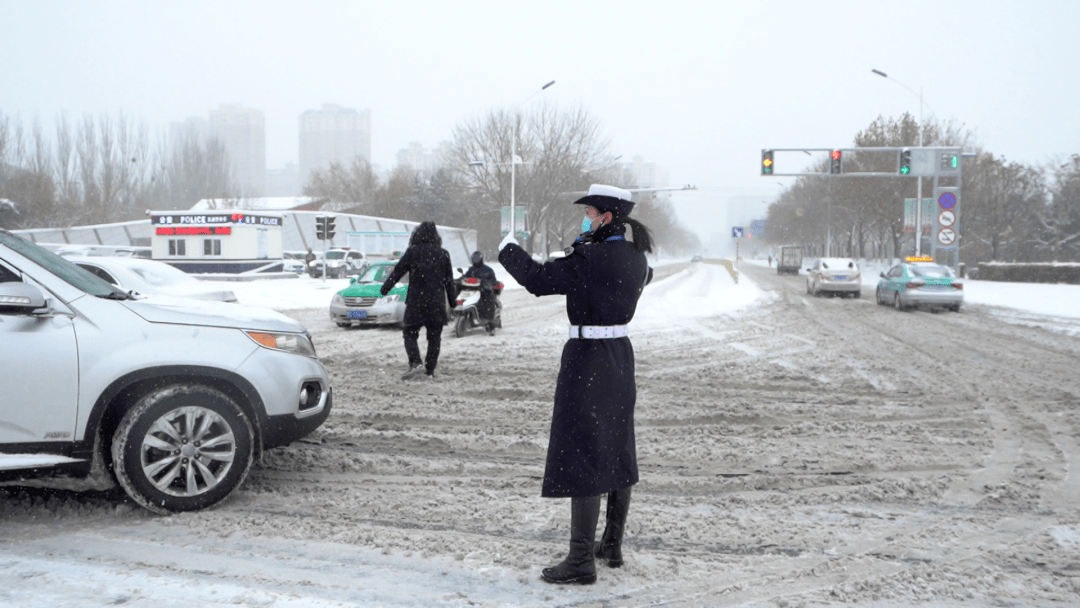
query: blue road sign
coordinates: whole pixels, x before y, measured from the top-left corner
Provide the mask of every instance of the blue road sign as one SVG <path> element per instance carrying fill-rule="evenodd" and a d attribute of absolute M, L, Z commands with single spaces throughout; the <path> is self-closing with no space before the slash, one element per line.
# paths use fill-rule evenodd
<path fill-rule="evenodd" d="M 732 238 L 742 238 L 744 235 L 744 227 L 732 227 Z"/>

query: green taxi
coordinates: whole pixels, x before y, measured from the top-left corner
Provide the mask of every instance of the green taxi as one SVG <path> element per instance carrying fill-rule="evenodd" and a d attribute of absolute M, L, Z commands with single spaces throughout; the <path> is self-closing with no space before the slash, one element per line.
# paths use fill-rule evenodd
<path fill-rule="evenodd" d="M 392 272 L 397 261 L 372 263 L 359 277 L 350 280 L 350 285 L 339 291 L 333 296 L 329 309 L 330 319 L 340 327 L 360 326 L 401 325 L 404 316 L 408 285 L 408 275 L 402 278 L 386 296 L 382 296 L 380 292 L 382 285 Z"/>
<path fill-rule="evenodd" d="M 891 305 L 900 310 L 917 307 L 936 308 L 946 308 L 958 313 L 963 302 L 963 282 L 957 278 L 950 267 L 936 263 L 929 256 L 909 257 L 886 272 L 881 274 L 876 290 L 876 300 L 878 304 Z"/>

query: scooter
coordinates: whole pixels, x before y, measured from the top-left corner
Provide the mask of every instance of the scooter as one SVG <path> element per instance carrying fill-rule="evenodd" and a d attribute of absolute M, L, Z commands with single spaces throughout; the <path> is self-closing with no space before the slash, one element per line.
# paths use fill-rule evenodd
<path fill-rule="evenodd" d="M 452 310 L 454 321 L 454 337 L 462 337 L 471 330 L 477 328 L 486 329 L 490 335 L 494 335 L 494 328 L 502 328 L 501 319 L 501 312 L 502 308 L 500 296 L 504 286 L 502 282 L 498 282 L 492 287 L 483 287 L 479 278 L 466 278 L 462 277 L 455 280 L 458 288 L 458 294 L 455 306 Z M 478 307 L 484 289 L 491 289 L 494 293 L 494 300 L 495 306 L 493 319 L 480 319 Z M 487 329 L 490 322 L 492 329 Z"/>

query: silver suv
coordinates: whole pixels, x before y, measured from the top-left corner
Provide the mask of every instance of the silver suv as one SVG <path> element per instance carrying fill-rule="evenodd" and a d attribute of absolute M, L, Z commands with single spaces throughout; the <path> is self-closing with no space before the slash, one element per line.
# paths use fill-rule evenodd
<path fill-rule="evenodd" d="M 68 261 L 9 232 L 0 229 L 0 482 L 47 476 L 79 477 L 110 484 L 113 479 L 140 505 L 159 513 L 199 510 L 218 503 L 240 486 L 260 451 L 287 444 L 310 433 L 325 421 L 332 407 L 332 392 L 325 368 L 316 355 L 310 336 L 299 323 L 272 310 L 162 296 L 139 296 L 121 290 Z"/>
<path fill-rule="evenodd" d="M 365 255 L 361 252 L 347 249 L 335 248 L 325 252 L 325 259 L 316 259 L 309 264 L 312 277 L 321 277 L 325 265 L 328 278 L 341 278 L 351 275 L 360 275 L 369 265 Z"/>

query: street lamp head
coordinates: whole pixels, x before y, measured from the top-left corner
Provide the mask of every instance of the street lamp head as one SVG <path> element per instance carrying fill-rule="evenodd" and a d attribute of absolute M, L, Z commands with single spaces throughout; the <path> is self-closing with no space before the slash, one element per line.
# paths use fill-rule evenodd
<path fill-rule="evenodd" d="M 547 89 L 549 87 L 555 84 L 555 81 L 553 80 L 542 86 L 541 90 Z"/>
<path fill-rule="evenodd" d="M 876 69 L 872 69 L 872 72 L 886 78 L 888 77 L 887 74 L 881 71 Z"/>
<path fill-rule="evenodd" d="M 467 164 L 470 166 L 483 166 L 486 162 L 482 160 L 477 160 L 475 161 L 471 161 Z"/>

